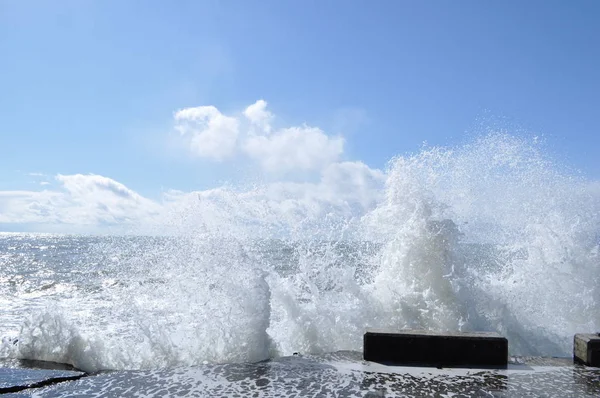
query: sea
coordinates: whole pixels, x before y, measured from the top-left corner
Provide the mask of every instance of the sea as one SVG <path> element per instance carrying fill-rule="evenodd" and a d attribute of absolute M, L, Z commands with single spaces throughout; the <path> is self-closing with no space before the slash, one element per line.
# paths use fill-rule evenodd
<path fill-rule="evenodd" d="M 495 133 L 454 148 L 428 148 L 390 160 L 377 201 L 363 212 L 348 204 L 343 210 L 331 207 L 316 215 L 281 216 L 286 201 L 254 203 L 239 193 L 234 204 L 219 197 L 208 205 L 190 207 L 173 217 L 178 223 L 149 233 L 132 226 L 125 232 L 90 235 L 29 233 L 0 233 L 0 361 L 40 361 L 63 364 L 96 377 L 86 395 L 123 396 L 425 396 L 506 396 L 506 373 L 459 370 L 393 370 L 362 361 L 362 340 L 365 329 L 453 331 L 492 331 L 507 337 L 514 368 L 506 371 L 534 384 L 522 366 L 540 375 L 534 358 L 570 358 L 574 333 L 600 332 L 600 184 L 559 163 L 536 141 Z M 573 366 L 559 363 L 547 379 L 574 381 Z M 595 384 L 575 396 L 597 393 L 598 374 L 592 374 Z M 129 387 L 111 395 L 108 391 L 124 379 Z M 463 386 L 454 392 L 447 385 Z"/>

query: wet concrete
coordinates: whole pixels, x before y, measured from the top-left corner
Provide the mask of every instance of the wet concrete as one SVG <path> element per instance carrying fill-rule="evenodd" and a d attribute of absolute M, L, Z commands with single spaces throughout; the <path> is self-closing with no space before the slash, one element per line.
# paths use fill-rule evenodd
<path fill-rule="evenodd" d="M 507 369 L 484 369 L 408 367 L 390 366 L 364 361 L 360 352 L 339 352 L 318 356 L 293 356 L 259 363 L 210 365 L 169 369 L 106 372 L 81 378 L 75 381 L 52 384 L 41 388 L 27 389 L 7 395 L 13 397 L 53 397 L 76 396 L 101 397 L 167 396 L 226 397 L 478 397 L 600 397 L 600 368 L 587 367 L 573 363 L 572 359 L 548 358 L 511 358 Z M 44 371 L 31 369 L 32 374 Z"/>
<path fill-rule="evenodd" d="M 74 381 L 86 376 L 86 372 L 68 369 L 68 366 L 63 365 L 37 361 L 6 361 L 0 362 L 0 394 L 14 393 L 30 389 L 37 389 L 63 382 Z"/>

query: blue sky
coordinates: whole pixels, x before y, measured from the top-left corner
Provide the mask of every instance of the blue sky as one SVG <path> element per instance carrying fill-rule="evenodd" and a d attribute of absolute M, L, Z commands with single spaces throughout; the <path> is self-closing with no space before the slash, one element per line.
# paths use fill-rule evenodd
<path fill-rule="evenodd" d="M 514 135 L 542 135 L 551 154 L 592 180 L 600 179 L 599 137 L 600 75 L 600 3 L 593 1 L 375 1 L 35 1 L 0 0 L 0 188 L 5 198 L 44 191 L 74 194 L 82 189 L 66 186 L 67 176 L 94 175 L 94 188 L 105 187 L 156 202 L 168 190 L 187 192 L 205 190 L 258 175 L 270 181 L 318 181 L 321 170 L 336 162 L 360 162 L 374 170 L 383 169 L 392 156 L 418 151 L 424 141 L 431 145 L 454 146 L 491 129 L 504 129 Z M 192 147 L 200 127 L 183 134 L 174 115 L 182 109 L 213 105 L 221 115 L 239 118 L 241 136 L 253 137 L 253 120 L 242 116 L 247 107 L 262 99 L 268 104 L 262 115 L 270 120 L 267 135 L 285 128 L 318 128 L 326 139 L 343 138 L 343 151 L 328 141 L 326 150 L 314 149 L 323 157 L 308 156 L 316 164 L 305 167 L 290 163 L 283 173 L 274 162 L 289 159 L 289 155 L 271 156 L 277 145 L 250 147 L 242 141 L 221 160 Z M 184 122 L 210 123 L 213 117 L 203 112 Z M 14 216 L 4 223 L 19 224 L 19 216 Z M 16 210 L 5 202 L 4 213 Z"/>

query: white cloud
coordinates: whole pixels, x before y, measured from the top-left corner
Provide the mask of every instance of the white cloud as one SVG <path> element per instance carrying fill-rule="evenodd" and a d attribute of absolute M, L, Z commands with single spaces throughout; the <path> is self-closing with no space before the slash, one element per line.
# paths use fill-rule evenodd
<path fill-rule="evenodd" d="M 345 216 L 356 216 L 362 214 L 374 206 L 379 201 L 385 181 L 385 174 L 379 170 L 370 168 L 361 162 L 344 162 L 330 165 L 322 172 L 320 180 L 316 183 L 305 183 L 283 182 L 273 183 L 266 187 L 269 198 L 279 204 L 279 206 L 293 212 L 300 212 L 303 216 L 320 217 L 331 212 Z"/>
<path fill-rule="evenodd" d="M 168 191 L 163 194 L 162 200 L 154 201 L 144 197 L 117 181 L 100 175 L 57 175 L 56 179 L 60 186 L 57 190 L 31 191 L 0 191 L 0 224 L 35 224 L 54 227 L 45 230 L 56 232 L 73 232 L 77 226 L 99 227 L 116 226 L 130 232 L 156 233 L 181 232 L 196 228 L 206 228 L 212 231 L 234 234 L 242 230 L 246 233 L 255 235 L 288 231 L 308 222 L 318 222 L 326 216 L 334 214 L 340 217 L 359 216 L 373 207 L 379 198 L 383 184 L 383 172 L 374 170 L 359 162 L 345 162 L 330 165 L 322 171 L 320 180 L 314 183 L 276 182 L 245 191 L 223 188 L 192 192 Z"/>
<path fill-rule="evenodd" d="M 11 198 L 30 197 L 33 193 L 37 193 L 38 192 L 30 191 L 0 191 L 0 198 Z"/>
<path fill-rule="evenodd" d="M 270 123 L 273 118 L 273 114 L 266 109 L 268 103 L 262 99 L 257 101 L 253 104 L 249 106 L 245 109 L 244 114 L 249 121 L 267 133 L 271 132 L 271 127 Z"/>
<path fill-rule="evenodd" d="M 54 191 L 47 190 L 41 191 L 10 191 L 0 192 L 0 223 L 30 223 L 53 224 L 93 225 L 106 225 L 129 224 L 144 220 L 148 222 L 154 219 L 159 213 L 161 209 L 160 205 L 139 195 L 122 184 L 109 178 L 97 175 L 77 175 L 57 175 L 56 179 L 61 185 L 62 189 Z"/>
<path fill-rule="evenodd" d="M 58 175 L 56 178 L 62 185 L 67 194 L 66 196 L 71 203 L 71 210 L 67 218 L 67 222 L 77 222 L 83 219 L 90 223 L 108 223 L 108 224 L 133 222 L 143 218 L 149 219 L 158 214 L 160 210 L 160 206 L 154 202 L 145 198 L 118 182 L 107 177 L 92 174 L 88 175 L 77 174 L 75 175 Z"/>
<path fill-rule="evenodd" d="M 67 208 L 68 204 L 64 199 L 64 195 L 59 192 L 45 191 L 6 191 L 0 192 L 0 223 L 15 223 L 19 224 L 38 223 L 60 223 L 61 219 L 60 214 L 52 210 L 57 209 Z"/>
<path fill-rule="evenodd" d="M 245 143 L 244 150 L 249 156 L 259 162 L 266 171 L 279 173 L 296 170 L 319 170 L 337 160 L 343 152 L 344 142 L 343 137 L 329 137 L 321 129 L 304 126 L 305 127 L 294 127 L 281 130 L 269 136 L 249 136 Z"/>
<path fill-rule="evenodd" d="M 277 128 L 272 125 L 275 116 L 268 110 L 266 101 L 260 99 L 236 116 L 224 115 L 215 106 L 202 106 L 182 109 L 174 113 L 175 129 L 180 132 L 192 154 L 199 157 L 216 161 L 223 161 L 237 154 L 243 160 L 258 164 L 267 174 L 266 180 L 271 182 L 249 190 L 218 188 L 197 192 L 166 191 L 158 201 L 146 198 L 119 182 L 104 176 L 92 174 L 56 175 L 52 184 L 45 178 L 43 191 L 0 191 L 0 224 L 20 223 L 62 227 L 68 232 L 76 226 L 121 226 L 135 232 L 164 233 L 186 226 L 193 228 L 208 228 L 222 232 L 232 228 L 268 231 L 293 229 L 309 220 L 322 220 L 334 215 L 345 217 L 359 216 L 373 207 L 380 198 L 385 174 L 360 162 L 341 162 L 345 144 L 343 136 L 331 136 L 318 128 L 305 125 Z M 289 173 L 295 178 L 294 182 L 284 180 Z M 300 176 L 310 178 L 307 182 L 297 181 Z"/>
<path fill-rule="evenodd" d="M 332 164 L 325 169 L 322 176 L 321 184 L 325 187 L 329 187 L 329 193 L 331 196 L 326 200 L 333 201 L 342 201 L 345 203 L 352 203 L 359 204 L 363 209 L 367 209 L 375 205 L 378 200 L 385 181 L 386 175 L 381 171 L 377 169 L 372 169 L 362 162 L 345 162 Z"/>
<path fill-rule="evenodd" d="M 267 110 L 267 101 L 260 100 L 246 108 L 244 114 L 251 124 L 260 128 L 264 134 L 257 133 L 253 129 L 246 137 L 242 145 L 245 153 L 253 160 L 258 162 L 265 171 L 280 174 L 292 171 L 303 171 L 320 170 L 339 159 L 343 152 L 344 146 L 344 139 L 339 136 L 333 137 L 329 136 L 321 129 L 304 125 L 285 128 L 273 131 L 270 124 L 273 117 L 272 113 Z"/>
<path fill-rule="evenodd" d="M 321 129 L 304 125 L 277 129 L 273 128 L 272 123 L 274 116 L 267 108 L 267 102 L 261 99 L 248 106 L 239 117 L 223 115 L 215 106 L 204 106 L 183 109 L 175 113 L 175 127 L 181 134 L 189 139 L 188 146 L 192 153 L 198 157 L 221 161 L 235 154 L 238 150 L 247 156 L 246 160 L 250 160 L 259 164 L 265 172 L 281 175 L 291 172 L 319 171 L 338 160 L 342 156 L 344 149 L 344 140 L 342 136 L 329 136 Z M 240 126 L 247 127 L 242 130 Z"/>
<path fill-rule="evenodd" d="M 236 118 L 223 115 L 215 106 L 200 106 L 193 108 L 187 108 L 180 110 L 175 113 L 175 128 L 183 135 L 189 138 L 189 144 L 191 152 L 200 157 L 212 159 L 218 161 L 226 159 L 234 154 L 239 131 L 239 123 Z"/>
<path fill-rule="evenodd" d="M 182 226 L 189 233 L 200 231 L 210 231 L 231 236 L 276 237 L 291 233 L 296 237 L 314 236 L 316 230 L 326 233 L 333 231 L 327 228 L 313 228 L 322 223 L 353 220 L 357 223 L 361 216 L 373 208 L 382 196 L 385 174 L 378 170 L 372 169 L 360 162 L 345 162 L 332 165 L 324 170 L 319 181 L 313 183 L 305 182 L 274 182 L 245 191 L 238 191 L 228 188 L 219 188 L 203 191 L 187 193 L 180 192 L 168 193 L 169 203 L 165 205 L 165 220 L 176 230 Z"/>

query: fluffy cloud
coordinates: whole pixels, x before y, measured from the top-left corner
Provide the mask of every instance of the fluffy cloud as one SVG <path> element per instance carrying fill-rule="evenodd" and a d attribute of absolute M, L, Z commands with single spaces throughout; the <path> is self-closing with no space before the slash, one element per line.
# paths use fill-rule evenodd
<path fill-rule="evenodd" d="M 294 127 L 281 130 L 269 136 L 251 136 L 246 140 L 244 149 L 247 154 L 261 164 L 264 170 L 271 172 L 283 172 L 297 170 L 305 171 L 310 170 L 319 170 L 337 160 L 343 152 L 344 140 L 340 137 L 328 137 L 324 132 L 317 128 L 305 127 Z"/>
<path fill-rule="evenodd" d="M 61 185 L 61 189 L 54 191 L 47 190 L 41 191 L 18 191 L 0 192 L 0 223 L 27 223 L 50 224 L 92 225 L 121 225 L 137 223 L 141 220 L 149 222 L 155 219 L 161 211 L 161 205 L 145 198 L 118 182 L 109 178 L 97 175 L 77 175 L 59 175 L 55 178 Z"/>
<path fill-rule="evenodd" d="M 220 188 L 188 193 L 178 192 L 169 194 L 169 202 L 165 207 L 166 217 L 170 227 L 181 228 L 186 231 L 207 230 L 230 236 L 275 237 L 292 233 L 297 237 L 314 236 L 315 231 L 332 232 L 330 228 L 314 228 L 323 223 L 357 221 L 377 204 L 381 198 L 385 177 L 383 172 L 372 169 L 360 162 L 346 162 L 332 165 L 325 169 L 317 182 L 275 182 L 263 185 L 250 190 L 240 191 L 228 188 Z"/>
<path fill-rule="evenodd" d="M 236 118 L 223 115 L 215 106 L 200 106 L 199 107 L 187 108 L 177 111 L 174 116 L 175 122 L 175 127 L 181 134 L 189 139 L 190 150 L 197 156 L 212 159 L 218 161 L 228 158 L 234 154 L 239 131 L 239 123 Z"/>
<path fill-rule="evenodd" d="M 240 230 L 257 237 L 262 233 L 280 233 L 335 215 L 341 218 L 359 216 L 374 206 L 380 198 L 384 174 L 359 162 L 344 162 L 330 165 L 322 171 L 320 179 L 316 182 L 274 182 L 249 190 L 236 190 L 228 188 L 218 188 L 202 191 L 191 192 L 167 191 L 159 202 L 144 197 L 117 181 L 100 175 L 57 175 L 56 180 L 60 185 L 59 189 L 39 191 L 0 191 L 0 224 L 24 224 L 55 225 L 52 231 L 73 232 L 75 226 L 88 226 L 92 227 L 113 226 L 122 228 L 124 232 L 162 233 L 177 232 L 198 228 L 239 236 Z"/>
<path fill-rule="evenodd" d="M 377 169 L 372 169 L 362 162 L 345 162 L 332 164 L 324 170 L 321 181 L 323 188 L 327 187 L 327 190 L 322 189 L 330 195 L 324 199 L 330 202 L 359 205 L 361 209 L 366 210 L 375 205 L 378 200 L 384 184 L 386 176 L 383 172 Z"/>
<path fill-rule="evenodd" d="M 344 220 L 357 219 L 373 208 L 381 199 L 386 175 L 381 171 L 372 169 L 360 162 L 345 162 L 329 166 L 322 172 L 320 180 L 316 183 L 280 182 L 268 184 L 261 193 L 264 197 L 264 201 L 269 204 L 269 209 L 277 214 L 276 219 L 281 220 L 286 226 L 296 228 L 302 225 L 312 225 L 327 219 L 334 220 Z M 346 178 L 349 174 L 353 174 L 351 178 Z"/>
<path fill-rule="evenodd" d="M 242 111 L 244 117 L 226 116 L 213 106 L 205 106 L 183 109 L 175 113 L 175 127 L 183 136 L 190 137 L 189 144 L 191 152 L 199 157 L 220 161 L 231 156 L 239 149 L 250 160 L 259 164 L 264 171 L 281 175 L 288 172 L 301 171 L 319 171 L 336 161 L 342 156 L 344 148 L 344 139 L 340 136 L 330 136 L 318 128 L 304 125 L 275 129 L 270 125 L 275 116 L 267 109 L 267 101 L 259 100 Z M 248 128 L 241 129 L 242 124 Z"/>
<path fill-rule="evenodd" d="M 259 100 L 246 108 L 244 112 L 244 116 L 254 125 L 257 126 L 265 132 L 268 133 L 271 131 L 271 126 L 270 124 L 273 117 L 272 113 L 266 109 L 267 105 L 267 102 L 263 100 Z"/>
<path fill-rule="evenodd" d="M 0 223 L 20 223 L 24 224 L 35 223 L 53 223 L 60 222 L 60 215 L 51 211 L 53 208 L 63 208 L 69 205 L 65 202 L 62 193 L 43 190 L 45 191 L 0 191 Z"/>
<path fill-rule="evenodd" d="M 105 224 L 128 223 L 142 219 L 151 219 L 159 213 L 161 207 L 156 203 L 139 195 L 122 184 L 112 179 L 98 175 L 87 175 L 77 174 L 75 175 L 59 175 L 55 178 L 61 183 L 71 204 L 69 216 L 73 218 L 70 222 L 88 218 L 86 223 L 98 223 Z"/>
<path fill-rule="evenodd" d="M 119 182 L 108 177 L 92 174 L 58 175 L 54 177 L 44 176 L 44 182 L 54 181 L 42 191 L 0 191 L 0 224 L 34 224 L 54 227 L 50 230 L 66 232 L 81 231 L 76 226 L 92 227 L 114 226 L 126 232 L 167 233 L 204 227 L 222 233 L 235 233 L 230 229 L 241 229 L 257 237 L 261 231 L 273 237 L 282 231 L 297 230 L 303 225 L 333 218 L 341 219 L 358 217 L 371 209 L 380 200 L 385 174 L 360 162 L 339 161 L 343 157 L 344 139 L 340 136 L 330 136 L 321 129 L 307 125 L 275 128 L 272 124 L 276 117 L 267 109 L 267 101 L 259 100 L 236 116 L 224 115 L 214 105 L 182 109 L 174 113 L 174 127 L 186 141 L 193 155 L 215 161 L 223 161 L 236 155 L 259 166 L 269 175 L 266 180 L 271 181 L 249 190 L 221 188 L 192 192 L 166 191 L 158 201 L 146 198 Z M 294 175 L 295 181 L 284 180 L 288 172 Z M 298 181 L 299 176 L 305 176 L 309 179 L 304 182 Z"/>

